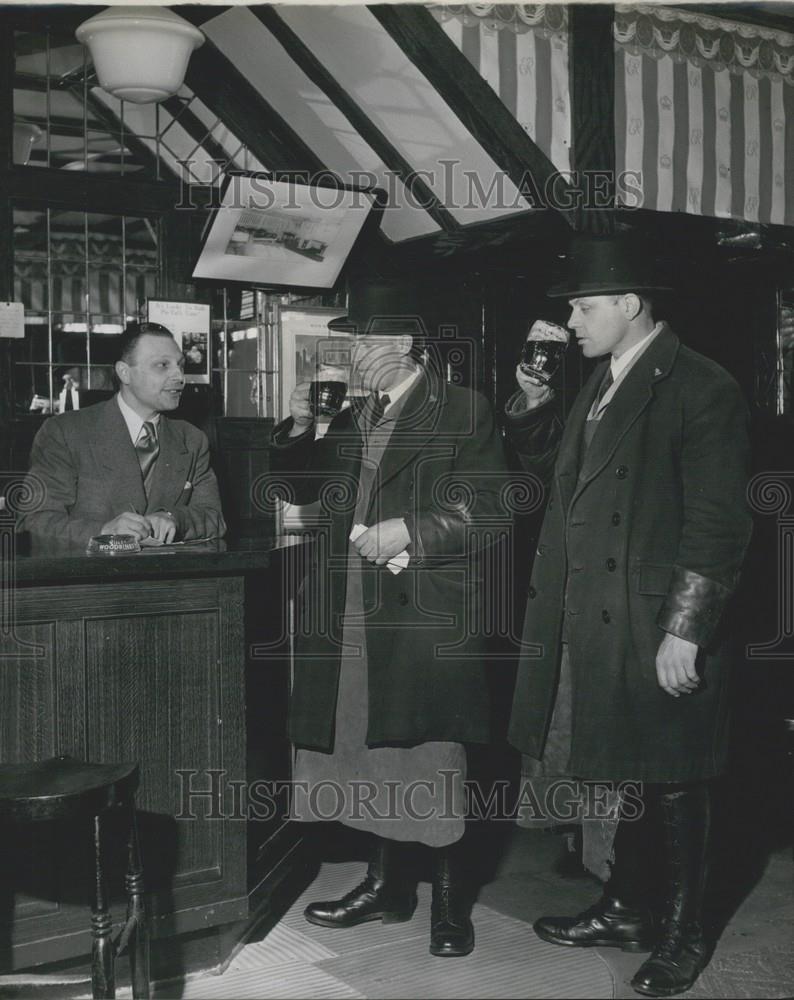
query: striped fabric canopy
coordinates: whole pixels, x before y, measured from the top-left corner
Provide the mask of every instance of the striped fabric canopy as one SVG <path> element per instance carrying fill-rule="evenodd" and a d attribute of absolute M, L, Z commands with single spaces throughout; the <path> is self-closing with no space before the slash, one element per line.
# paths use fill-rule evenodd
<path fill-rule="evenodd" d="M 758 223 L 794 224 L 794 35 L 680 9 L 648 5 L 617 6 L 615 17 L 615 143 L 618 199 L 627 207 L 740 219 Z M 559 170 L 570 170 L 570 105 L 566 8 L 538 5 L 473 4 L 430 8 L 444 29 Z"/>

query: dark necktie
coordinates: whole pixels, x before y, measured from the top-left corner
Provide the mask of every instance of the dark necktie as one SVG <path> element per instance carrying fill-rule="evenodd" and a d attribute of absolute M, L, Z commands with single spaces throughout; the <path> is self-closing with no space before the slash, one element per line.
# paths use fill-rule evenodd
<path fill-rule="evenodd" d="M 74 406 L 71 386 L 67 386 L 65 392 L 64 407 L 64 411 L 73 410 Z"/>
<path fill-rule="evenodd" d="M 594 412 L 596 414 L 606 393 L 613 384 L 614 380 L 610 363 L 596 396 Z"/>
<path fill-rule="evenodd" d="M 383 418 L 386 407 L 390 404 L 390 397 L 386 394 L 377 395 L 373 393 L 371 407 L 368 412 L 367 419 L 368 430 L 372 430 L 380 423 Z"/>
<path fill-rule="evenodd" d="M 159 453 L 159 444 L 154 423 L 150 421 L 145 421 L 142 427 L 135 445 L 137 455 L 144 483 L 144 488 L 148 496 L 150 483 L 157 457 Z"/>

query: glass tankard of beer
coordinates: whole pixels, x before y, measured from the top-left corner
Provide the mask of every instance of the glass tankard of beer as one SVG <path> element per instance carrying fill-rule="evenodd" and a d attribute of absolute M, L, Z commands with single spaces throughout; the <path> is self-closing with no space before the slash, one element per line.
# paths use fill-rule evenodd
<path fill-rule="evenodd" d="M 347 373 L 344 368 L 321 363 L 317 368 L 315 377 L 310 386 L 310 403 L 313 415 L 317 417 L 334 417 L 341 409 L 347 393 Z"/>
<path fill-rule="evenodd" d="M 562 327 L 548 321 L 539 319 L 532 324 L 521 353 L 519 367 L 524 374 L 542 384 L 547 385 L 559 367 L 568 345 L 570 337 L 569 332 Z"/>

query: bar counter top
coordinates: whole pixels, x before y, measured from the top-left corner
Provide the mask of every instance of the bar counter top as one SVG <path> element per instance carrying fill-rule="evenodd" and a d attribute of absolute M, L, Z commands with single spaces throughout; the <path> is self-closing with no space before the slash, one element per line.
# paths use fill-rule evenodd
<path fill-rule="evenodd" d="M 44 543 L 23 534 L 18 536 L 12 574 L 17 585 L 111 581 L 175 577 L 194 577 L 243 573 L 268 568 L 274 559 L 305 543 L 301 537 L 245 534 L 207 541 L 146 548 L 137 553 L 120 553 L 112 555 L 89 555 L 83 549 L 49 541 Z"/>

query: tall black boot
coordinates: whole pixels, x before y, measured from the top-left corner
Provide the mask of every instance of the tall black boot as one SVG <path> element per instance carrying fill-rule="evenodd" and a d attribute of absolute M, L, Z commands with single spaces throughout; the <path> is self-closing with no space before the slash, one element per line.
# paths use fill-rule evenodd
<path fill-rule="evenodd" d="M 648 831 L 651 821 L 646 811 L 639 818 L 631 819 L 621 816 L 614 839 L 614 860 L 610 877 L 598 902 L 577 916 L 567 917 L 540 917 L 533 926 L 536 933 L 540 938 L 551 943 L 571 947 L 618 947 L 625 951 L 651 951 L 653 936 L 653 924 L 648 904 Z"/>
<path fill-rule="evenodd" d="M 339 900 L 310 903 L 303 913 L 308 922 L 322 926 L 349 928 L 368 921 L 380 920 L 384 923 L 396 923 L 410 920 L 417 906 L 416 881 L 411 876 L 410 868 L 407 862 L 408 845 L 378 837 L 365 879 L 361 883 Z"/>
<path fill-rule="evenodd" d="M 461 845 L 457 843 L 450 847 L 435 849 L 431 913 L 430 954 L 440 957 L 460 957 L 470 954 L 474 948 L 474 930 L 470 916 L 472 900 L 471 888 L 468 883 L 466 866 Z"/>
<path fill-rule="evenodd" d="M 710 820 L 710 787 L 703 782 L 663 794 L 660 800 L 665 847 L 667 880 L 665 909 L 661 935 L 654 951 L 637 972 L 631 984 L 635 991 L 646 996 L 665 997 L 683 992 L 693 985 L 706 963 L 707 951 L 702 925 L 702 917 Z"/>

